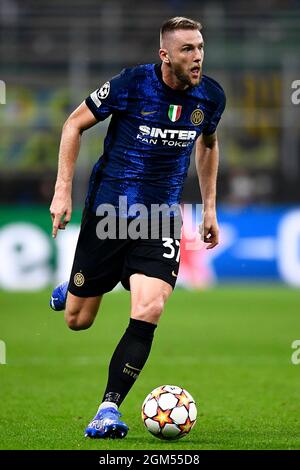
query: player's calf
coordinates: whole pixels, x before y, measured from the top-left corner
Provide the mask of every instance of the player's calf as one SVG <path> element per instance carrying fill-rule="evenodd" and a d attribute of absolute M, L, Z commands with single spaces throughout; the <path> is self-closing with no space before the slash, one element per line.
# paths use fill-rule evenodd
<path fill-rule="evenodd" d="M 87 329 L 92 325 L 97 314 L 101 299 L 101 296 L 83 298 L 72 295 L 74 294 L 69 293 L 67 300 L 65 311 L 65 320 L 69 328 L 75 331 Z"/>
<path fill-rule="evenodd" d="M 83 313 L 83 315 L 76 315 L 70 314 L 67 312 L 65 312 L 65 320 L 67 325 L 71 330 L 78 331 L 87 329 L 92 325 L 93 321 L 94 320 L 89 317 L 89 314 Z"/>

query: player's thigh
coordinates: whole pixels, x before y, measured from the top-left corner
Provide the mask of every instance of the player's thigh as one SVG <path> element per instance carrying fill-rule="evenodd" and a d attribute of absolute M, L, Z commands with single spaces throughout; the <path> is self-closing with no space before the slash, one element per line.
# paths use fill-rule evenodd
<path fill-rule="evenodd" d="M 136 273 L 131 275 L 129 280 L 130 284 L 131 300 L 131 318 L 142 320 L 157 324 L 162 313 L 165 304 L 168 298 L 171 294 L 173 290 L 172 286 L 164 280 L 138 273 Z"/>
<path fill-rule="evenodd" d="M 68 292 L 65 311 L 65 318 L 69 326 L 84 326 L 88 327 L 92 324 L 96 316 L 100 306 L 102 295 L 91 297 L 80 297 L 76 296 L 69 292 Z"/>
<path fill-rule="evenodd" d="M 102 237 L 101 232 L 97 230 L 98 224 L 105 218 L 97 216 L 89 210 L 85 210 L 83 215 L 81 227 L 76 248 L 68 287 L 68 291 L 75 296 L 82 298 L 87 298 L 100 296 L 112 290 L 120 281 L 125 255 L 126 257 L 128 241 L 108 237 L 107 234 Z"/>

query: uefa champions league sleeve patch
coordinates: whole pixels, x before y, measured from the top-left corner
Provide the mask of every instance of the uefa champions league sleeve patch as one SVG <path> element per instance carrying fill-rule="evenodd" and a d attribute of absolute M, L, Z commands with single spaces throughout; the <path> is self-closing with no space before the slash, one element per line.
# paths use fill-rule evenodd
<path fill-rule="evenodd" d="M 110 82 L 106 82 L 102 87 L 96 90 L 92 93 L 91 93 L 90 97 L 94 103 L 98 108 L 101 106 L 102 102 L 101 100 L 106 99 L 109 94 L 110 90 Z"/>
<path fill-rule="evenodd" d="M 110 88 L 110 83 L 109 81 L 105 83 L 101 88 L 97 90 L 97 95 L 100 100 L 103 99 L 107 98 L 108 94 L 109 96 Z"/>

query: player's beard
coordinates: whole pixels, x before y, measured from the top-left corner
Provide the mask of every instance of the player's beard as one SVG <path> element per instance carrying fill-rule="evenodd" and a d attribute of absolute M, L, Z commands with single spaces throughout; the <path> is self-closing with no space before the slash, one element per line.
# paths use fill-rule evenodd
<path fill-rule="evenodd" d="M 172 66 L 173 72 L 177 79 L 184 85 L 191 87 L 197 86 L 201 82 L 202 76 L 202 67 L 200 66 L 199 74 L 199 78 L 194 80 L 192 80 L 189 74 L 190 70 L 188 72 L 179 64 L 173 63 Z"/>

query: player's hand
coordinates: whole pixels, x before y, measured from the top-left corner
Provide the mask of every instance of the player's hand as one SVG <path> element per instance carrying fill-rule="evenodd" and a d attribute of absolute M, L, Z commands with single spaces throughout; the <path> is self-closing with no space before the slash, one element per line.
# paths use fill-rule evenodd
<path fill-rule="evenodd" d="M 211 249 L 218 245 L 219 241 L 219 229 L 216 215 L 216 211 L 203 211 L 203 219 L 202 224 L 200 227 L 201 240 L 208 244 L 207 249 Z"/>
<path fill-rule="evenodd" d="M 67 224 L 71 219 L 72 209 L 72 205 L 71 194 L 69 190 L 56 190 L 50 207 L 50 212 L 52 220 L 52 237 L 55 238 L 57 234 L 58 229 L 64 230 Z"/>

